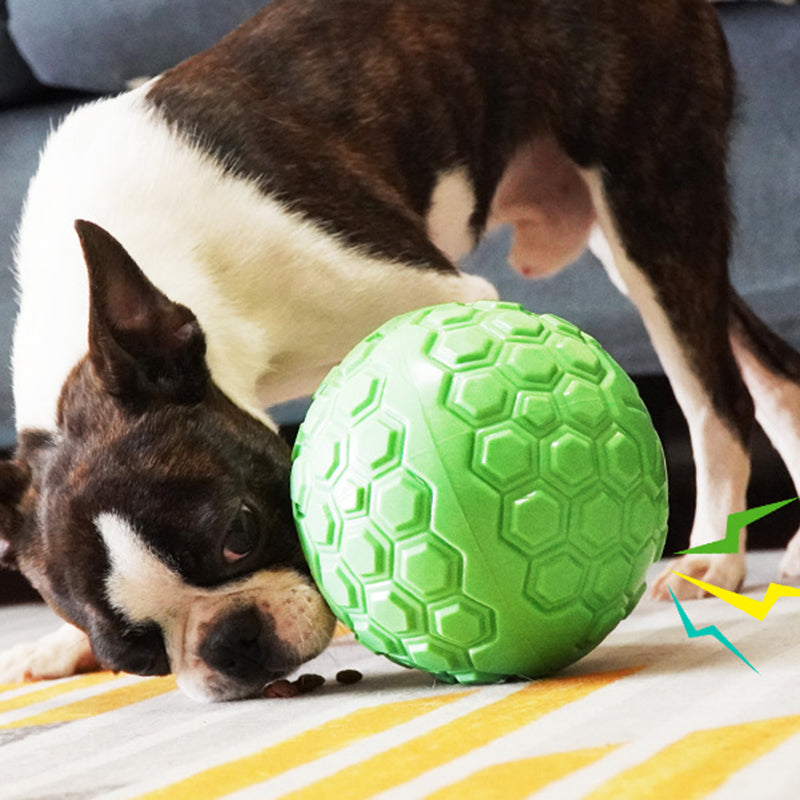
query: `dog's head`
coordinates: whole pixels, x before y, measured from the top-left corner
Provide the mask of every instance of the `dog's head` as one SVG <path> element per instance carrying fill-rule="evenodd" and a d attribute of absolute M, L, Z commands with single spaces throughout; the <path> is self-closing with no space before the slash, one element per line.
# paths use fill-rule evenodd
<path fill-rule="evenodd" d="M 156 289 L 118 242 L 97 225 L 80 221 L 76 225 L 90 276 L 89 354 L 73 369 L 61 393 L 56 432 L 23 431 L 14 460 L 0 463 L 0 562 L 21 570 L 46 599 L 63 616 L 89 635 L 97 660 L 111 668 L 141 674 L 177 673 L 179 684 L 193 697 L 216 700 L 253 696 L 267 683 L 320 652 L 330 639 L 334 619 L 311 580 L 295 531 L 289 494 L 289 447 L 266 425 L 231 402 L 212 381 L 205 360 L 205 339 L 194 314 Z"/>

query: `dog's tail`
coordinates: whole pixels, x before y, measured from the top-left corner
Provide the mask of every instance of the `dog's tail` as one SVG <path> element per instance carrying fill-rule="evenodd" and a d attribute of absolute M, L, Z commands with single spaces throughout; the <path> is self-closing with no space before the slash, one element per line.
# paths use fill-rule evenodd
<path fill-rule="evenodd" d="M 772 330 L 757 316 L 738 294 L 731 292 L 730 336 L 739 361 L 742 347 L 760 362 L 761 366 L 779 378 L 787 379 L 800 385 L 800 353 Z"/>
<path fill-rule="evenodd" d="M 756 419 L 785 463 L 797 491 L 800 495 L 800 353 L 768 327 L 737 295 L 732 295 L 730 316 L 730 341 L 743 378 L 754 401 Z M 789 567 L 793 574 L 797 568 Z"/>

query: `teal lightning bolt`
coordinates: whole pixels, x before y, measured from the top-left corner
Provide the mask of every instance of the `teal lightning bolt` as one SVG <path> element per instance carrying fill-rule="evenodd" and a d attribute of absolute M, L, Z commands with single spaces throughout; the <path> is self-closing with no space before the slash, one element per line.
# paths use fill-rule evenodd
<path fill-rule="evenodd" d="M 668 589 L 677 608 L 686 632 L 690 638 L 697 638 L 705 636 L 711 636 L 715 638 L 754 671 L 758 674 L 761 674 L 728 639 L 724 635 L 716 626 L 708 626 L 699 630 L 695 627 L 674 594 L 671 589 Z"/>

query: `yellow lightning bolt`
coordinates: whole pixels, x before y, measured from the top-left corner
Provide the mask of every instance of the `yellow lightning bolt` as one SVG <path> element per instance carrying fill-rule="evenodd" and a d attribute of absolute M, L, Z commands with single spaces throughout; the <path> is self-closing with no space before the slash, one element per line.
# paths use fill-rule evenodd
<path fill-rule="evenodd" d="M 773 583 L 770 583 L 762 601 L 747 597 L 732 591 L 721 588 L 700 580 L 682 574 L 673 570 L 675 574 L 697 586 L 716 597 L 746 613 L 760 621 L 764 620 L 779 598 L 790 596 L 800 596 L 800 588 Z"/>

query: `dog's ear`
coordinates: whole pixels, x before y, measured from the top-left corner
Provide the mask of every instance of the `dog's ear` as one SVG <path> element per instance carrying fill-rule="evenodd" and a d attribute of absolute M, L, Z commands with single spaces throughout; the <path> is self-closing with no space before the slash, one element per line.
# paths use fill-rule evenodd
<path fill-rule="evenodd" d="M 36 507 L 38 500 L 38 486 L 56 448 L 56 441 L 50 432 L 37 429 L 25 429 L 19 433 L 17 449 L 12 459 L 0 461 L 0 567 L 17 568 L 18 555 L 35 539 L 36 520 Z"/>
<path fill-rule="evenodd" d="M 197 403 L 205 393 L 209 378 L 205 357 L 205 339 L 195 315 L 186 307 L 170 300 L 152 284 L 125 249 L 112 235 L 94 223 L 79 220 L 74 224 L 81 243 L 89 275 L 90 292 L 89 355 L 95 370 L 105 388 L 125 404 L 140 409 L 156 399 L 179 403 Z"/>
<path fill-rule="evenodd" d="M 31 471 L 26 462 L 19 460 L 0 461 L 0 566 L 11 568 L 16 568 L 16 546 L 18 537 L 22 529 L 24 518 L 20 505 L 23 497 L 31 482 Z"/>

